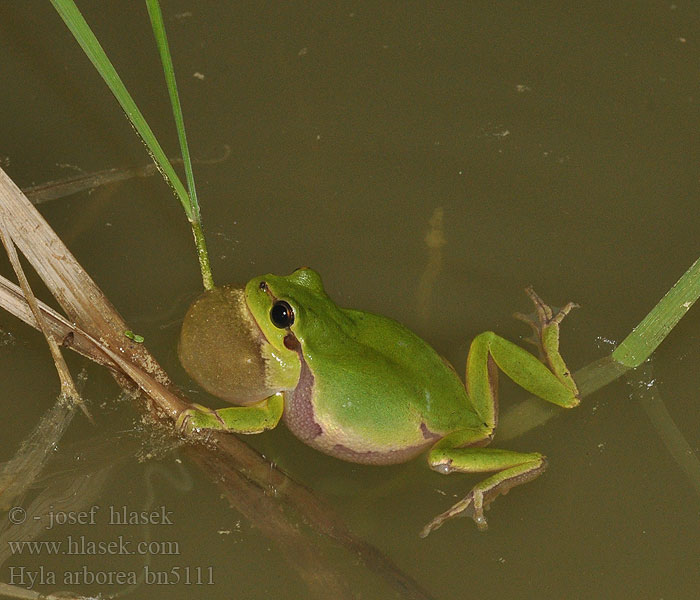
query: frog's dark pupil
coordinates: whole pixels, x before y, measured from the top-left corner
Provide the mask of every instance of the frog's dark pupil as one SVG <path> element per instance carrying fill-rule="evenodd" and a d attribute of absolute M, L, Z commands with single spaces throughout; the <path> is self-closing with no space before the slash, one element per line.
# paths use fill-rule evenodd
<path fill-rule="evenodd" d="M 273 324 L 277 327 L 281 329 L 289 327 L 294 323 L 294 313 L 292 308 L 286 301 L 277 301 L 272 307 L 270 311 L 270 317 Z"/>

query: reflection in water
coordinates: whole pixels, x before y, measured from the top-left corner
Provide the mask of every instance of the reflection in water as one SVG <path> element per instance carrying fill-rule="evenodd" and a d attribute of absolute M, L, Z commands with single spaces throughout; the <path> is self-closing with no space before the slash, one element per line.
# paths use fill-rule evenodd
<path fill-rule="evenodd" d="M 15 457 L 2 465 L 3 487 L 1 491 L 4 510 L 14 505 L 7 518 L 0 525 L 0 566 L 11 556 L 10 541 L 26 541 L 35 539 L 47 529 L 46 515 L 79 511 L 93 503 L 100 495 L 114 468 L 128 457 L 134 447 L 121 438 L 118 444 L 113 436 L 100 436 L 63 449 L 59 455 L 54 452 L 75 411 L 58 402 L 46 413 L 39 424 L 23 443 Z M 22 506 L 30 489 L 41 489 L 26 508 Z M 17 511 L 19 506 L 24 519 L 13 519 L 13 511 Z"/>
<path fill-rule="evenodd" d="M 8 461 L 0 465 L 0 510 L 7 510 L 23 497 L 39 475 L 47 461 L 51 456 L 71 421 L 75 412 L 74 407 L 60 397 L 52 407 L 43 416 L 37 425 L 23 442 L 14 457 Z"/>
<path fill-rule="evenodd" d="M 443 248 L 446 244 L 446 239 L 444 233 L 444 211 L 442 207 L 436 207 L 429 221 L 429 228 L 425 237 L 425 241 L 428 251 L 428 261 L 420 281 L 417 294 L 417 304 L 418 314 L 424 327 L 428 326 L 430 318 L 431 302 L 435 284 L 442 268 L 443 258 Z"/>
<path fill-rule="evenodd" d="M 3 507 L 10 510 L 0 524 L 0 567 L 13 556 L 13 549 L 17 544 L 42 538 L 49 531 L 66 523 L 56 520 L 59 516 L 86 514 L 94 517 L 99 499 L 104 497 L 110 481 L 114 482 L 119 469 L 131 465 L 130 470 L 138 472 L 134 459 L 141 460 L 170 455 L 174 447 L 172 439 L 161 436 L 157 439 L 150 428 L 143 432 L 105 433 L 61 448 L 60 454 L 55 452 L 58 442 L 66 429 L 74 410 L 63 410 L 60 402 L 42 418 L 40 423 L 24 442 L 14 458 L 0 466 L 4 485 L 1 491 Z M 140 514 L 151 514 L 158 500 L 155 490 L 156 477 L 168 483 L 177 491 L 186 492 L 193 488 L 192 480 L 179 458 L 175 458 L 176 471 L 158 463 L 148 463 L 143 474 L 143 507 Z M 135 584 L 123 587 L 117 592 L 106 597 L 117 598 L 131 593 L 143 584 L 143 578 L 153 558 L 150 553 L 140 554 L 142 562 L 135 571 L 140 574 Z M 152 540 L 152 522 L 141 522 L 137 538 L 147 546 Z M 0 590 L 11 596 L 28 592 L 23 588 L 4 586 Z M 67 598 L 84 598 L 78 594 L 61 592 Z M 35 494 L 31 501 L 27 497 L 31 489 Z"/>

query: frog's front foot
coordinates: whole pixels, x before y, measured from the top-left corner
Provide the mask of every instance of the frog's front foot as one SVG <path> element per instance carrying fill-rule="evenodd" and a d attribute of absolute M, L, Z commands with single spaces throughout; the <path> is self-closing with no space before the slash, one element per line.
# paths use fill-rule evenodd
<path fill-rule="evenodd" d="M 433 531 L 441 526 L 446 521 L 458 516 L 471 516 L 480 531 L 485 531 L 488 527 L 487 521 L 483 513 L 484 509 L 484 496 L 481 490 L 477 489 L 472 489 L 469 494 L 446 511 L 436 516 L 427 524 L 423 528 L 419 534 L 421 538 L 425 538 Z"/>
<path fill-rule="evenodd" d="M 182 411 L 178 416 L 176 423 L 178 431 L 188 434 L 200 431 L 204 429 L 222 429 L 224 425 L 221 418 L 216 411 L 198 404 L 191 404 L 190 407 Z"/>

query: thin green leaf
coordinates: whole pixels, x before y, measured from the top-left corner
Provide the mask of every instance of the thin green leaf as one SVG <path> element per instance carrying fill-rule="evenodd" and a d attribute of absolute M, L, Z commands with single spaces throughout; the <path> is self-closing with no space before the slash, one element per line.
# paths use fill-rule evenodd
<path fill-rule="evenodd" d="M 145 119 L 133 100 L 101 46 L 75 4 L 73 0 L 51 0 L 53 5 L 120 104 L 143 141 L 160 172 L 179 198 L 192 227 L 204 288 L 211 289 L 214 285 L 206 244 L 201 225 L 200 213 L 191 163 L 173 69 L 161 14 L 158 3 L 147 0 L 147 6 L 160 52 L 170 96 L 181 146 L 189 190 L 188 194 Z"/>
<path fill-rule="evenodd" d="M 189 196 L 193 206 L 193 212 L 199 221 L 199 208 L 197 200 L 195 184 L 182 111 L 176 81 L 174 69 L 168 43 L 167 36 L 158 0 L 145 0 L 160 55 L 175 121 L 185 169 Z"/>
<path fill-rule="evenodd" d="M 73 0 L 51 0 L 52 4 L 74 36 L 76 40 L 102 77 L 124 110 L 167 182 L 174 190 L 183 206 L 188 219 L 191 223 L 195 217 L 188 195 L 183 185 L 166 156 L 147 122 L 133 100 L 94 34 L 76 6 Z"/>
<path fill-rule="evenodd" d="M 693 264 L 639 324 L 631 332 L 612 354 L 613 359 L 628 367 L 636 367 L 647 359 L 700 296 L 700 258 Z"/>
<path fill-rule="evenodd" d="M 183 159 L 193 217 L 191 220 L 205 289 L 212 289 L 214 285 L 205 244 L 205 239 L 201 230 L 201 219 L 193 172 L 182 111 L 177 87 L 175 74 L 162 15 L 158 0 L 145 0 L 160 55 L 171 103 Z M 200 226 L 195 228 L 195 223 Z"/>
<path fill-rule="evenodd" d="M 700 259 L 697 259 L 691 266 L 642 321 L 638 324 L 613 353 L 578 370 L 573 375 L 578 385 L 582 399 L 615 380 L 630 369 L 638 367 L 647 359 L 700 296 Z M 509 411 L 502 415 L 499 424 L 498 436 L 500 440 L 507 440 L 519 436 L 544 423 L 562 411 L 558 408 L 542 402 L 534 397 L 530 397 Z M 679 440 L 677 447 L 683 445 Z"/>

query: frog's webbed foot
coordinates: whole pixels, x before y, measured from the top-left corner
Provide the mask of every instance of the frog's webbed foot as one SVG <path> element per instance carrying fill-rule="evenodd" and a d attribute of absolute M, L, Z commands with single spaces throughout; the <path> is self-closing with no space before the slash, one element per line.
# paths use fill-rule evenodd
<path fill-rule="evenodd" d="M 533 331 L 533 335 L 524 340 L 538 347 L 541 360 L 546 363 L 547 361 L 547 354 L 544 342 L 545 332 L 552 328 L 558 329 L 565 316 L 573 309 L 580 306 L 574 302 L 569 302 L 555 313 L 551 307 L 544 302 L 534 290 L 532 286 L 528 286 L 525 291 L 532 301 L 535 306 L 535 315 L 526 315 L 519 312 L 513 313 L 515 318 L 524 322 L 530 326 Z"/>
<path fill-rule="evenodd" d="M 471 473 L 489 471 L 496 471 L 472 488 L 466 496 L 447 510 L 432 519 L 420 532 L 420 537 L 425 537 L 432 531 L 438 528 L 446 521 L 457 516 L 471 516 L 480 530 L 486 530 L 488 525 L 483 511 L 499 496 L 505 494 L 514 487 L 532 480 L 541 474 L 546 469 L 547 463 L 546 458 L 540 453 L 522 453 L 508 450 L 470 447 L 466 448 L 442 448 L 436 445 L 429 454 L 428 461 L 432 469 L 444 474 L 449 474 L 453 472 Z"/>
<path fill-rule="evenodd" d="M 536 312 L 534 316 L 530 316 L 515 312 L 514 317 L 528 324 L 533 329 L 533 335 L 527 341 L 537 346 L 540 359 L 571 392 L 578 404 L 578 390 L 569 370 L 559 352 L 559 333 L 560 325 L 565 316 L 573 309 L 580 306 L 573 302 L 569 302 L 555 313 L 552 308 L 543 301 L 530 286 L 525 290 L 535 306 Z"/>
<path fill-rule="evenodd" d="M 514 487 L 532 480 L 539 476 L 547 468 L 547 461 L 545 457 L 539 454 L 529 454 L 527 460 L 498 472 L 475 486 L 463 499 L 456 503 L 446 511 L 433 518 L 420 532 L 420 537 L 425 537 L 448 520 L 457 516 L 471 516 L 480 531 L 485 531 L 488 527 L 484 512 L 497 497 L 506 494 Z"/>
<path fill-rule="evenodd" d="M 428 523 L 423 528 L 418 535 L 422 538 L 426 538 L 432 531 L 441 527 L 444 522 L 452 518 L 459 516 L 471 516 L 474 520 L 479 530 L 484 531 L 489 527 L 483 514 L 484 505 L 483 500 L 483 494 L 479 491 L 471 490 L 467 496 L 442 513 L 436 516 Z"/>

